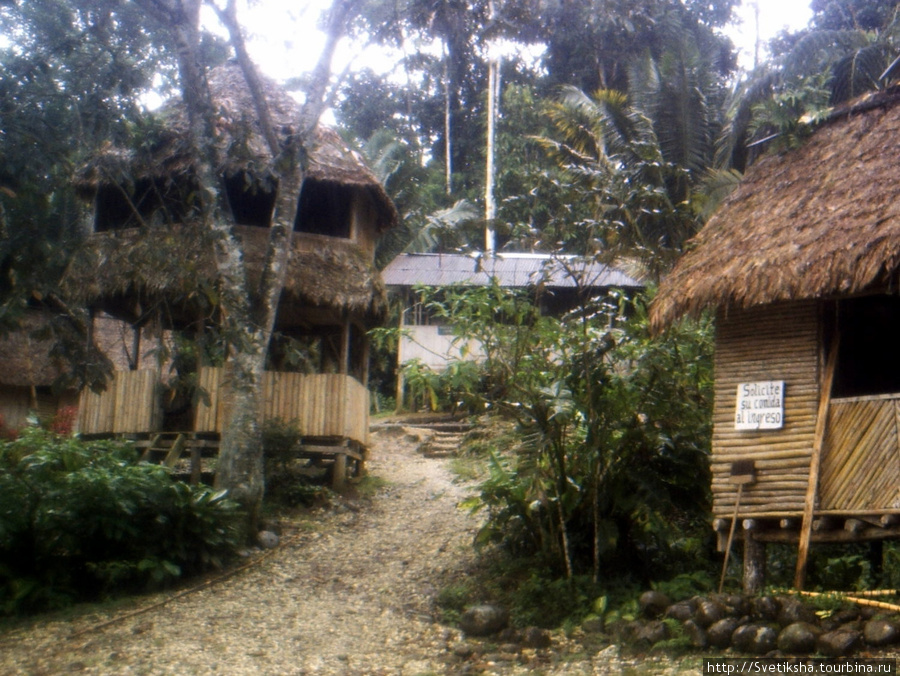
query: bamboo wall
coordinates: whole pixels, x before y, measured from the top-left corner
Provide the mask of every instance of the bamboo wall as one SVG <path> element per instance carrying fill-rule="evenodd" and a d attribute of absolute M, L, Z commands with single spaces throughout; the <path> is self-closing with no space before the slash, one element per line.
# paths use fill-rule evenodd
<path fill-rule="evenodd" d="M 819 509 L 847 512 L 896 512 L 900 504 L 898 493 L 900 474 L 900 399 L 894 395 L 832 400 L 829 410 L 826 441 L 823 454 L 819 487 Z"/>
<path fill-rule="evenodd" d="M 367 389 L 351 376 L 336 374 L 305 374 L 278 372 L 266 372 L 263 387 L 264 396 L 262 420 L 278 418 L 288 421 L 295 421 L 305 437 L 346 438 L 368 446 L 369 398 Z M 199 385 L 209 394 L 209 403 L 201 402 L 198 406 L 194 432 L 222 432 L 225 411 L 228 404 L 228 383 L 224 368 L 204 367 L 200 372 Z"/>
<path fill-rule="evenodd" d="M 77 427 L 82 434 L 115 433 L 139 433 L 157 431 L 160 426 L 162 417 L 158 389 L 158 372 L 154 370 L 138 370 L 136 371 L 117 371 L 104 392 L 95 393 L 88 389 L 83 390 L 80 398 Z"/>
<path fill-rule="evenodd" d="M 751 458 L 755 463 L 757 482 L 743 487 L 740 516 L 795 516 L 803 511 L 818 403 L 819 339 L 817 303 L 811 301 L 720 313 L 717 319 L 715 376 L 714 426 L 712 444 L 712 483 L 714 516 L 728 518 L 732 517 L 738 486 L 731 481 L 732 462 Z M 735 429 L 734 418 L 738 385 L 742 383 L 783 379 L 785 383 L 784 402 L 784 425 L 781 429 L 744 431 Z"/>

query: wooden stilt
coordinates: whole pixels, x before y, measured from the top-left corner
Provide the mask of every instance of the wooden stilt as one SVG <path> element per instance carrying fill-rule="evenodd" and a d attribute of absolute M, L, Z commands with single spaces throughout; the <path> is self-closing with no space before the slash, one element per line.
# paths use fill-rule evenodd
<path fill-rule="evenodd" d="M 736 500 L 728 537 L 725 547 L 725 553 L 722 570 L 719 583 L 718 592 L 722 593 L 732 546 L 737 521 L 740 502 L 742 494 L 743 484 L 738 484 L 738 488 Z"/>
<path fill-rule="evenodd" d="M 335 491 L 339 491 L 343 488 L 346 479 L 347 465 L 347 455 L 344 453 L 338 452 L 334 458 L 332 481 L 332 487 Z"/>
<path fill-rule="evenodd" d="M 744 540 L 743 581 L 743 593 L 747 595 L 755 595 L 763 589 L 765 583 L 766 569 L 766 543 L 756 539 L 751 531 L 744 531 Z"/>

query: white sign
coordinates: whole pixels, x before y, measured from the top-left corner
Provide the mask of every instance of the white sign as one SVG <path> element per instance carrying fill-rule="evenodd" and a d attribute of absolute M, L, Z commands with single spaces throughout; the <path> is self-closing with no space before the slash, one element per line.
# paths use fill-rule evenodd
<path fill-rule="evenodd" d="M 735 430 L 779 429 L 783 427 L 784 419 L 784 381 L 762 381 L 750 383 L 743 383 L 738 385 L 735 413 Z"/>

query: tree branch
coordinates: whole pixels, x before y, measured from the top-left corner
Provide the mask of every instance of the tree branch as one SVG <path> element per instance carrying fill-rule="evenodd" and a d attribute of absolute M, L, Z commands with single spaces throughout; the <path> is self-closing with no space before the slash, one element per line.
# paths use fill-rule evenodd
<path fill-rule="evenodd" d="M 227 0 L 226 8 L 221 8 L 212 0 L 206 2 L 213 8 L 220 20 L 225 26 L 229 33 L 231 43 L 235 50 L 236 56 L 251 94 L 258 117 L 261 129 L 273 158 L 278 157 L 283 151 L 279 143 L 274 127 L 268 105 L 256 67 L 250 58 L 237 16 L 236 0 Z"/>

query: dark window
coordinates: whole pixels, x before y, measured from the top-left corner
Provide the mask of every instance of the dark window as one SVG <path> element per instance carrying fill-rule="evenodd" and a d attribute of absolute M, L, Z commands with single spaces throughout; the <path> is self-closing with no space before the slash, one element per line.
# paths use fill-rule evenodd
<path fill-rule="evenodd" d="M 144 179 L 140 179 L 129 185 L 104 185 L 99 188 L 95 200 L 95 231 L 99 232 L 131 228 L 154 223 L 180 223 L 186 220 L 191 210 L 190 195 L 193 191 L 190 183 L 185 181 Z"/>
<path fill-rule="evenodd" d="M 294 231 L 344 238 L 349 238 L 351 234 L 352 190 L 340 184 L 312 179 L 306 179 L 303 183 L 299 200 L 299 206 L 294 227 Z"/>
<path fill-rule="evenodd" d="M 879 295 L 843 300 L 837 304 L 837 322 L 840 338 L 837 367 L 833 391 L 834 397 L 845 397 L 900 393 L 900 351 L 897 346 L 900 335 L 900 296 Z"/>
<path fill-rule="evenodd" d="M 260 227 L 269 227 L 274 209 L 276 196 L 276 192 L 274 188 L 269 189 L 258 181 L 254 181 L 249 175 L 242 171 L 225 178 L 226 195 L 236 224 Z"/>

